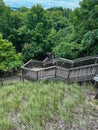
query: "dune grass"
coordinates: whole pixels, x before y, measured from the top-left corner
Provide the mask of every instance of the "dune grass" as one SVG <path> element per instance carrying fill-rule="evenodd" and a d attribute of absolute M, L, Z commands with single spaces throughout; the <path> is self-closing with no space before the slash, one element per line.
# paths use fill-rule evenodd
<path fill-rule="evenodd" d="M 19 83 L 16 83 L 13 85 L 2 87 L 0 89 L 0 130 L 44 130 L 46 126 L 46 122 L 54 122 L 56 117 L 57 117 L 61 120 L 62 120 L 66 123 L 71 123 L 74 118 L 74 113 L 80 105 L 85 106 L 84 103 L 85 98 L 82 92 L 81 87 L 80 88 L 77 84 L 67 85 L 63 82 L 53 82 L 45 83 L 44 81 L 32 82 L 25 81 L 23 84 L 23 82 Z M 83 108 L 82 110 L 84 111 L 84 107 L 81 108 Z"/>

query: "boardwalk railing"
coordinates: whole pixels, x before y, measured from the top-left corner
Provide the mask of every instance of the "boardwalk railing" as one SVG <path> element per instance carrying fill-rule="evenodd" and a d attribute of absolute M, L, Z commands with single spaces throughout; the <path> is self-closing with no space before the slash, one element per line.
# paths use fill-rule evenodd
<path fill-rule="evenodd" d="M 96 56 L 88 56 L 90 57 L 86 57 L 73 60 L 64 59 L 64 58 L 57 59 L 53 59 L 49 61 L 44 62 L 33 60 L 28 61 L 27 63 L 22 66 L 22 75 L 23 79 L 34 80 L 36 80 L 46 78 L 57 78 L 69 81 L 70 82 L 76 82 L 89 80 L 93 79 L 94 75 L 97 74 L 98 74 L 98 59 L 97 61 L 98 57 Z"/>
<path fill-rule="evenodd" d="M 37 71 L 35 71 L 31 69 L 26 68 L 22 68 L 22 78 L 24 79 L 33 80 L 37 80 L 38 79 L 37 76 Z"/>
<path fill-rule="evenodd" d="M 91 65 L 85 66 L 73 68 L 69 69 L 69 76 L 68 80 L 72 82 L 77 81 L 84 81 L 93 79 L 94 75 L 98 72 L 98 64 L 93 64 Z"/>
<path fill-rule="evenodd" d="M 37 79 L 38 77 L 38 79 L 49 78 L 54 78 L 55 77 L 55 73 L 56 67 L 54 66 L 50 67 L 49 67 L 41 69 L 37 71 L 38 75 Z"/>
<path fill-rule="evenodd" d="M 56 67 L 55 77 L 58 78 L 62 79 L 67 80 L 69 76 L 69 70 L 65 68 L 60 67 Z"/>

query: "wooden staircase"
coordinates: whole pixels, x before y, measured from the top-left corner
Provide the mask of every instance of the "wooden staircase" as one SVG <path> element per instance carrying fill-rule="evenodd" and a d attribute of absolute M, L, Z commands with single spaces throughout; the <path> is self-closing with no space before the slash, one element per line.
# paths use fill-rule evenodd
<path fill-rule="evenodd" d="M 40 62 L 42 61 L 32 60 L 28 61 L 27 63 L 22 66 L 22 78 L 24 79 L 33 80 L 37 80 L 51 78 L 55 78 L 64 80 L 70 82 L 76 82 L 92 80 L 94 76 L 94 75 L 98 74 L 98 57 L 96 56 L 89 56 L 87 57 L 80 58 L 73 60 L 71 60 L 62 58 L 56 59 L 52 59 L 48 61 Z"/>

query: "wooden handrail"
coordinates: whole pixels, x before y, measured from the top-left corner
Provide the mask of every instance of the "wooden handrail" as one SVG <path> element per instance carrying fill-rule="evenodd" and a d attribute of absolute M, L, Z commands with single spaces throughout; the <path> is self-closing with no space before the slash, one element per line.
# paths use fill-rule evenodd
<path fill-rule="evenodd" d="M 69 69 L 57 66 L 55 66 L 56 68 L 61 69 L 67 71 L 69 71 Z"/>
<path fill-rule="evenodd" d="M 46 78 L 44 77 L 48 78 L 52 76 L 52 77 L 65 79 L 66 80 L 71 80 L 71 78 L 74 82 L 76 80 L 77 82 L 79 78 L 80 81 L 80 79 L 84 81 L 85 79 L 88 80 L 86 79 L 90 79 L 95 75 L 98 70 L 98 63 L 96 61 L 98 58 L 97 56 L 90 56 L 86 57 L 80 58 L 73 60 L 69 60 L 64 58 L 54 59 L 53 59 L 49 61 L 44 62 L 36 60 L 31 60 L 29 61 L 20 68 L 22 68 L 24 77 L 28 76 L 29 79 L 29 76 L 32 80 L 33 78 L 35 79 Z M 83 65 L 84 64 L 86 63 L 86 60 L 89 60 L 88 64 L 90 65 Z M 75 66 L 78 66 L 80 64 L 81 66 L 77 67 L 76 68 Z M 62 66 L 66 66 L 66 68 L 64 67 L 60 67 Z M 74 63 L 75 65 L 74 67 L 73 69 L 73 67 Z M 64 64 L 64 65 L 62 64 L 63 62 Z M 82 66 L 81 64 L 81 62 L 82 64 L 83 62 Z M 91 63 L 90 61 L 91 59 Z M 95 59 L 95 63 L 94 61 Z M 30 64 L 31 62 L 31 66 Z M 69 68 L 68 66 L 69 64 Z"/>
<path fill-rule="evenodd" d="M 45 70 L 56 68 L 56 66 L 50 66 L 52 67 L 41 68 L 40 70 L 36 70 L 36 71 L 40 71 Z"/>
<path fill-rule="evenodd" d="M 88 57 L 84 57 L 78 58 L 72 61 L 74 62 L 74 63 L 83 61 L 88 60 L 94 59 L 98 57 L 96 56 L 86 56 Z"/>
<path fill-rule="evenodd" d="M 90 65 L 81 66 L 79 67 L 71 68 L 68 70 L 73 70 L 85 68 L 91 67 L 98 66 L 98 64 L 92 64 Z"/>
<path fill-rule="evenodd" d="M 32 61 L 32 59 L 30 60 L 21 67 L 22 68 L 23 68 L 27 65 Z"/>

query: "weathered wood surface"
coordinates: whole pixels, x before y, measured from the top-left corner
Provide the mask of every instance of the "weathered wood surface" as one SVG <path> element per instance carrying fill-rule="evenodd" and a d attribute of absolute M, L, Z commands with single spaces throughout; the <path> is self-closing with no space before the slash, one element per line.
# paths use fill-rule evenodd
<path fill-rule="evenodd" d="M 96 94 L 95 95 L 95 99 L 98 99 L 98 75 L 95 75 L 93 79 L 95 81 L 95 85 L 97 88 Z"/>
<path fill-rule="evenodd" d="M 95 99 L 98 99 L 98 89 L 95 95 Z"/>
<path fill-rule="evenodd" d="M 66 80 L 67 79 L 68 79 L 69 74 L 69 70 L 61 67 L 57 67 L 56 70 L 55 74 L 56 72 L 55 77 L 57 78 L 61 78 Z"/>
<path fill-rule="evenodd" d="M 68 80 L 70 82 L 76 82 L 89 80 L 93 79 L 94 75 L 98 73 L 98 64 L 97 57 L 93 56 L 89 56 L 91 57 L 86 57 L 77 59 L 72 61 L 72 60 L 65 59 L 63 58 L 57 59 L 53 59 L 50 61 L 44 62 L 33 60 L 31 60 L 22 66 L 22 74 L 23 78 L 30 79 L 30 80 L 34 80 L 46 78 L 52 78 L 50 77 L 56 78 L 60 78 L 66 80 Z M 78 65 L 80 64 L 81 66 Z"/>
<path fill-rule="evenodd" d="M 80 67 L 72 68 L 68 71 L 70 71 L 69 74 L 69 79 L 68 80 L 73 82 L 74 81 L 85 81 L 93 79 L 93 78 L 96 73 L 98 69 L 98 65 L 97 64 L 93 64 L 93 65 L 84 66 Z"/>
<path fill-rule="evenodd" d="M 39 70 L 38 73 L 38 79 L 47 78 L 55 77 L 55 66 L 51 66 L 53 67 L 49 67 Z"/>
<path fill-rule="evenodd" d="M 37 78 L 37 71 L 35 71 L 31 69 L 23 68 L 22 71 L 22 77 L 23 79 L 36 80 Z"/>

